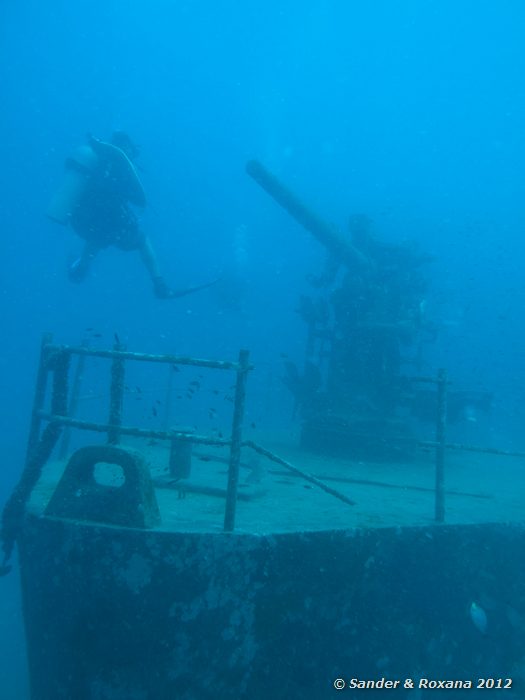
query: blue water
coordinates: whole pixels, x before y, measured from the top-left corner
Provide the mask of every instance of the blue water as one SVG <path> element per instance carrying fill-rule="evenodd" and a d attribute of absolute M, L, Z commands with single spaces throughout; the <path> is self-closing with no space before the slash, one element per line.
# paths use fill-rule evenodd
<path fill-rule="evenodd" d="M 8 496 L 22 465 L 41 332 L 51 331 L 59 342 L 79 342 L 88 326 L 97 330 L 101 346 L 111 345 L 115 331 L 130 349 L 234 359 L 240 347 L 250 348 L 257 370 L 250 379 L 249 421 L 271 427 L 289 419 L 293 400 L 281 384 L 282 352 L 300 363 L 304 352 L 305 329 L 294 309 L 300 294 L 308 292 L 307 273 L 320 273 L 326 257 L 320 245 L 272 202 L 244 173 L 245 162 L 254 156 L 277 174 L 320 214 L 343 228 L 350 212 L 366 211 L 382 237 L 392 241 L 415 240 L 436 259 L 429 269 L 428 310 L 442 326 L 436 344 L 428 348 L 425 372 L 444 365 L 459 386 L 494 392 L 494 408 L 487 440 L 495 446 L 523 449 L 524 399 L 523 262 L 525 258 L 523 187 L 525 96 L 523 43 L 525 8 L 520 0 L 492 3 L 475 0 L 376 0 L 366 3 L 331 0 L 155 2 L 5 0 L 0 8 L 1 161 L 0 238 L 3 341 L 0 356 L 2 474 L 0 478 L 1 502 Z M 166 280 L 176 288 L 221 276 L 230 283 L 178 301 L 157 301 L 136 254 L 104 250 L 85 284 L 70 285 L 66 270 L 82 246 L 72 232 L 45 219 L 46 205 L 62 178 L 64 157 L 90 133 L 106 139 L 116 127 L 127 130 L 141 146 L 140 172 L 150 205 L 141 221 L 155 245 Z M 16 577 L 1 580 L 0 681 L 2 699 L 28 697 Z"/>

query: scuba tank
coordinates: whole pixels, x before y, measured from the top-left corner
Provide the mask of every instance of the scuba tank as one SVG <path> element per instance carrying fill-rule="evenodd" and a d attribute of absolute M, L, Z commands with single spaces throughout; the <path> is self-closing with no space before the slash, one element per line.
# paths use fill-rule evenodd
<path fill-rule="evenodd" d="M 99 164 L 99 158 L 90 145 L 83 145 L 76 148 L 72 155 L 65 161 L 66 171 L 61 185 L 53 197 L 46 211 L 48 217 L 61 224 L 66 225 L 85 191 L 91 176 Z"/>
<path fill-rule="evenodd" d="M 61 186 L 52 199 L 47 210 L 47 215 L 53 220 L 64 225 L 68 223 L 76 207 L 79 203 L 92 177 L 97 175 L 96 171 L 103 164 L 111 174 L 110 180 L 113 187 L 117 186 L 119 196 L 123 199 L 141 207 L 146 206 L 146 199 L 144 191 L 136 170 L 130 159 L 122 149 L 114 145 L 89 136 L 89 144 L 79 146 L 66 161 L 66 172 Z"/>

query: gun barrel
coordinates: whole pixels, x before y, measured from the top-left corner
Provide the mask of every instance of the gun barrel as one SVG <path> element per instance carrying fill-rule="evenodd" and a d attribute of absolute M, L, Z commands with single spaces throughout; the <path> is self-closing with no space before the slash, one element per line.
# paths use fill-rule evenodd
<path fill-rule="evenodd" d="M 250 160 L 246 165 L 246 172 L 279 204 L 300 224 L 305 228 L 337 259 L 351 267 L 366 265 L 366 259 L 342 234 L 337 227 L 324 221 L 301 202 L 298 197 L 285 186 L 257 160 Z"/>

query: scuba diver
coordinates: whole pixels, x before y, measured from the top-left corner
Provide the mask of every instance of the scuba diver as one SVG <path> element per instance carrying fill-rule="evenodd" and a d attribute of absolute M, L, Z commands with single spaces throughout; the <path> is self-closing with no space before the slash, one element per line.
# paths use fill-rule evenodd
<path fill-rule="evenodd" d="M 115 131 L 110 142 L 104 142 L 88 134 L 88 143 L 78 147 L 66 161 L 66 174 L 62 186 L 54 197 L 46 213 L 53 220 L 64 225 L 70 225 L 78 236 L 84 240 L 84 247 L 80 256 L 69 268 L 69 279 L 73 282 L 81 282 L 86 278 L 92 262 L 101 250 L 110 246 L 114 246 L 124 251 L 138 250 L 142 261 L 153 283 L 155 297 L 161 299 L 176 298 L 209 286 L 214 282 L 177 291 L 170 288 L 162 277 L 150 239 L 139 227 L 137 217 L 130 204 L 142 208 L 146 206 L 146 198 L 134 163 L 139 154 L 139 148 L 124 131 Z"/>

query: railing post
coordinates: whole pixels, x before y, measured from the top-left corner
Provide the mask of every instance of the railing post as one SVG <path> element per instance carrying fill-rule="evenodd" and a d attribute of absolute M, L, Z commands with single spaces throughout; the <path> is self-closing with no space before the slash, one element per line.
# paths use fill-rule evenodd
<path fill-rule="evenodd" d="M 52 364 L 53 374 L 53 379 L 52 400 L 51 411 L 53 415 L 67 416 L 68 408 L 68 390 L 69 372 L 71 357 L 69 353 L 62 350 L 57 353 L 53 358 Z M 61 432 L 61 426 L 59 425 L 59 432 Z"/>
<path fill-rule="evenodd" d="M 439 369 L 437 381 L 437 413 L 436 436 L 436 463 L 435 486 L 435 521 L 442 523 L 445 519 L 445 478 L 444 474 L 446 441 L 447 401 L 447 387 L 448 383 L 447 372 L 445 369 Z"/>
<path fill-rule="evenodd" d="M 26 506 L 34 487 L 40 477 L 43 466 L 50 457 L 59 439 L 61 432 L 61 425 L 59 421 L 51 421 L 40 434 L 39 425 L 41 418 L 38 414 L 38 423 L 32 424 L 30 429 L 35 430 L 35 444 L 29 442 L 24 469 L 18 483 L 3 509 L 2 516 L 1 536 L 4 553 L 3 563 L 0 567 L 0 576 L 7 574 L 11 569 L 9 562 L 15 542 L 21 530 Z M 36 392 L 35 393 L 35 404 L 43 403 L 45 397 L 46 381 L 49 370 L 53 370 L 53 383 L 51 407 L 52 415 L 64 416 L 67 412 L 68 381 L 70 358 L 68 351 L 57 351 L 50 362 L 44 351 L 45 346 L 51 342 L 50 334 L 46 334 L 43 338 Z"/>
<path fill-rule="evenodd" d="M 108 431 L 108 443 L 114 445 L 118 445 L 120 441 L 120 432 L 118 428 L 122 425 L 122 412 L 124 391 L 125 373 L 125 360 L 119 357 L 113 357 L 111 368 L 110 402 L 109 421 L 110 428 Z M 116 339 L 113 349 L 116 351 L 122 351 L 126 348 Z"/>
<path fill-rule="evenodd" d="M 39 362 L 33 402 L 33 407 L 27 446 L 26 461 L 38 442 L 40 433 L 41 419 L 37 413 L 43 408 L 45 399 L 49 369 L 48 364 L 48 355 L 45 349 L 46 346 L 52 343 L 53 338 L 52 334 L 47 332 L 42 335 Z"/>
<path fill-rule="evenodd" d="M 77 413 L 80 393 L 83 377 L 86 359 L 86 355 L 79 355 L 77 360 L 68 409 L 68 417 L 75 417 Z M 66 426 L 63 433 L 59 451 L 59 459 L 64 459 L 68 454 L 71 435 L 71 426 Z M 85 340 L 81 343 L 81 347 L 89 348 L 89 342 Z"/>
<path fill-rule="evenodd" d="M 247 375 L 249 370 L 249 351 L 245 350 L 241 350 L 239 355 L 235 393 L 230 455 L 224 526 L 224 530 L 230 532 L 234 530 L 235 522 L 236 504 L 241 452 L 242 434 L 242 426 L 244 414 L 245 399 Z"/>

